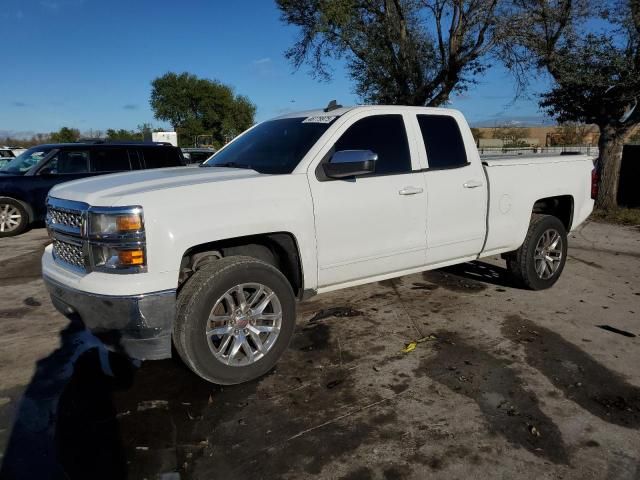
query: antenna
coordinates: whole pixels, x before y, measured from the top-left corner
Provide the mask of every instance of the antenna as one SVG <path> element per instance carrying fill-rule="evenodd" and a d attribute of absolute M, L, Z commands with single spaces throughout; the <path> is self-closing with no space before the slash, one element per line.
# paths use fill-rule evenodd
<path fill-rule="evenodd" d="M 324 112 L 329 112 L 336 109 L 342 108 L 342 105 L 337 104 L 337 101 L 334 99 L 333 101 L 332 99 L 324 110 Z"/>

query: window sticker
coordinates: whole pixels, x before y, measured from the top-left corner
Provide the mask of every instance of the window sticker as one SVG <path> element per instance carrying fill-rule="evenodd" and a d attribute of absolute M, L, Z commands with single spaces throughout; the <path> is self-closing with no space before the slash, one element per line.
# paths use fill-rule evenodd
<path fill-rule="evenodd" d="M 303 123 L 314 123 L 327 124 L 332 122 L 338 116 L 310 116 L 312 117 L 308 117 L 301 122 Z"/>

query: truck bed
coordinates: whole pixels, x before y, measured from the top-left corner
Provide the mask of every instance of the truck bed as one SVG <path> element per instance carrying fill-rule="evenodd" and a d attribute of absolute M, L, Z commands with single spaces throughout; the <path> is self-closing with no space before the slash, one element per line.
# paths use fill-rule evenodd
<path fill-rule="evenodd" d="M 526 235 L 534 202 L 547 198 L 564 197 L 572 204 L 572 218 L 570 224 L 566 225 L 568 231 L 583 222 L 592 210 L 593 202 L 590 197 L 591 172 L 593 168 L 593 156 L 584 154 L 566 155 L 524 154 L 526 155 L 495 155 L 481 158 L 488 184 L 489 193 L 486 242 L 481 257 L 513 250 L 519 247 Z"/>
<path fill-rule="evenodd" d="M 596 156 L 584 154 L 576 154 L 570 155 L 564 154 L 541 154 L 527 153 L 529 154 L 517 155 L 496 154 L 482 155 L 481 158 L 483 164 L 490 167 L 495 166 L 522 165 L 548 163 L 554 163 L 577 162 L 589 160 L 593 161 Z"/>

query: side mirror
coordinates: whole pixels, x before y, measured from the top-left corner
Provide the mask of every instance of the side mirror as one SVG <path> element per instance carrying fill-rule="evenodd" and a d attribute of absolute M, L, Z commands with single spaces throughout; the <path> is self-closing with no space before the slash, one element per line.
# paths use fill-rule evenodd
<path fill-rule="evenodd" d="M 328 163 L 324 163 L 323 167 L 325 175 L 330 178 L 343 178 L 375 173 L 375 164 L 378 159 L 378 155 L 370 150 L 343 150 L 335 152 Z"/>

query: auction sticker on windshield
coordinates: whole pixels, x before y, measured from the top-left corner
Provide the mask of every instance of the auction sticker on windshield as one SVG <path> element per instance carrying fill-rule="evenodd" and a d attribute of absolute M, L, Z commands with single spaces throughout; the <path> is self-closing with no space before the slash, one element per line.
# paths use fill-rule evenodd
<path fill-rule="evenodd" d="M 324 124 L 331 123 L 338 116 L 312 116 L 305 119 L 304 119 L 302 123 L 320 123 Z"/>

